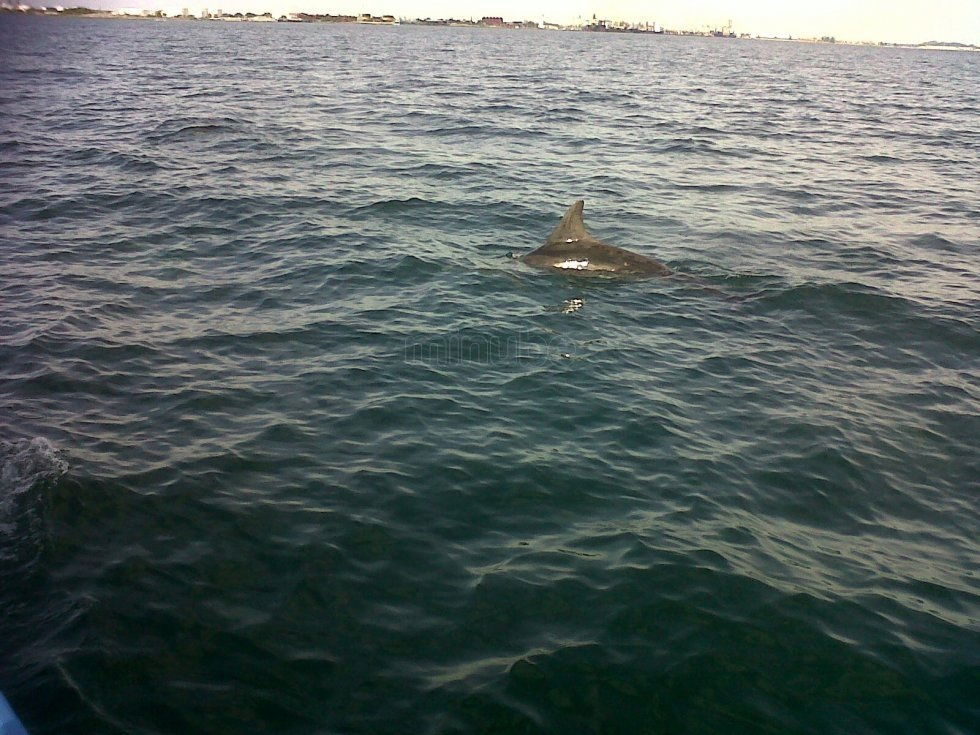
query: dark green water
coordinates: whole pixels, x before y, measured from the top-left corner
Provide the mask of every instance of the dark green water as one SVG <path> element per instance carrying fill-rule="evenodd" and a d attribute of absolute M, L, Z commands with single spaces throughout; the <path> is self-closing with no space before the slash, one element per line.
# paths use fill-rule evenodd
<path fill-rule="evenodd" d="M 0 685 L 33 733 L 971 733 L 980 731 L 980 462 L 979 55 L 698 39 L 434 29 L 0 19 L 0 25 Z M 577 197 L 587 199 L 587 221 L 604 240 L 653 256 L 698 281 L 583 282 L 529 271 L 507 254 L 534 249 Z"/>

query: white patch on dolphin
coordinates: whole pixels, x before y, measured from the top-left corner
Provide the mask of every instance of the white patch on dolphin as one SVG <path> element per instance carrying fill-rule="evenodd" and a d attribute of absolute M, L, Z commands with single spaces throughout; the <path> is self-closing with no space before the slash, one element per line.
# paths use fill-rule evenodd
<path fill-rule="evenodd" d="M 589 259 L 580 260 L 570 259 L 555 264 L 555 267 L 563 269 L 567 269 L 582 270 L 587 268 L 589 264 Z"/>

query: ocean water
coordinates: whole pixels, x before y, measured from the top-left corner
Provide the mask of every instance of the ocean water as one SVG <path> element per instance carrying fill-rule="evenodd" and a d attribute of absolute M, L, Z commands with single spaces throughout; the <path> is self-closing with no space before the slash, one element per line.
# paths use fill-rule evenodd
<path fill-rule="evenodd" d="M 0 685 L 32 733 L 974 733 L 980 731 L 980 461 L 980 54 L 750 41 L 393 27 L 126 22 L 0 17 Z M 531 271 L 508 255 L 535 249 L 577 197 L 598 237 L 665 262 L 686 280 L 597 281 Z"/>

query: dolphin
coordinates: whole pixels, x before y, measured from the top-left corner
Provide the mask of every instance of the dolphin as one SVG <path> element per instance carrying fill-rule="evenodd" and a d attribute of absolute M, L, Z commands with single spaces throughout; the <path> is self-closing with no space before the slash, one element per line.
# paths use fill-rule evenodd
<path fill-rule="evenodd" d="M 603 243 L 597 239 L 586 229 L 583 219 L 584 200 L 578 200 L 568 208 L 560 223 L 550 235 L 542 246 L 521 258 L 527 265 L 547 270 L 578 275 L 599 276 L 632 276 L 636 277 L 667 276 L 672 272 L 665 265 L 645 256 Z"/>

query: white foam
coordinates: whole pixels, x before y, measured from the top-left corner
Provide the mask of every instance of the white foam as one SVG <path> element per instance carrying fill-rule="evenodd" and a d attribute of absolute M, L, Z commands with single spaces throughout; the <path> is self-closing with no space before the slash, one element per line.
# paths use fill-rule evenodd
<path fill-rule="evenodd" d="M 0 440 L 0 503 L 14 495 L 24 491 L 37 482 L 43 480 L 55 480 L 67 472 L 69 466 L 62 451 L 58 449 L 49 441 L 41 437 L 30 439 L 22 439 L 9 442 Z"/>

